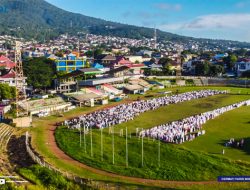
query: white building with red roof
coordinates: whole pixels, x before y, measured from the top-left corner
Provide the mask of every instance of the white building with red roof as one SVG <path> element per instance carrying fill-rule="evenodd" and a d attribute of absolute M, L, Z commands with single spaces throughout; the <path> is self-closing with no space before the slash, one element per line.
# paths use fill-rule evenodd
<path fill-rule="evenodd" d="M 15 79 L 15 75 L 16 77 L 15 71 L 13 69 L 9 69 L 11 70 L 0 71 L 0 83 L 10 84 L 8 85 L 10 86 L 16 86 Z M 23 81 L 22 81 L 19 79 L 18 78 L 19 82 L 18 80 L 19 83 L 22 82 L 23 82 L 25 87 L 26 85 L 27 87 L 26 81 L 26 77 L 24 77 Z"/>
<path fill-rule="evenodd" d="M 241 60 L 240 58 L 236 64 L 237 72 L 239 77 L 243 72 L 250 70 L 250 58 L 242 58 Z"/>
<path fill-rule="evenodd" d="M 0 83 L 10 84 L 8 85 L 10 86 L 14 86 L 16 85 L 15 80 L 15 75 L 16 75 L 15 73 L 14 68 L 16 64 L 13 62 L 8 58 L 4 56 L 0 56 Z M 24 76 L 24 81 L 21 82 L 24 82 L 24 83 L 26 87 L 26 79 Z M 22 81 L 18 81 L 20 82 Z"/>

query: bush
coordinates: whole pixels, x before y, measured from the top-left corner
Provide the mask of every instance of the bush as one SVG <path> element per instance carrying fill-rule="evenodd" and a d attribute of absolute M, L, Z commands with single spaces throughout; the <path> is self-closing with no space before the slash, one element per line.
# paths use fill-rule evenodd
<path fill-rule="evenodd" d="M 242 77 L 250 78 L 250 70 L 246 71 L 242 73 Z"/>
<path fill-rule="evenodd" d="M 23 168 L 19 169 L 19 173 L 24 177 L 34 183 L 38 185 L 41 185 L 49 189 L 80 189 L 80 187 L 76 184 L 68 180 L 61 175 L 54 172 L 44 167 L 42 167 L 38 165 L 34 165 L 32 166 L 27 168 Z"/>

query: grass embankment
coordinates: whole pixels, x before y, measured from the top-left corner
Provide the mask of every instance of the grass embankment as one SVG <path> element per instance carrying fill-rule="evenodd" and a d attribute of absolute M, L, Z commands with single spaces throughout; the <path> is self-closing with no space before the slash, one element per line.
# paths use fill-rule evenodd
<path fill-rule="evenodd" d="M 34 165 L 32 166 L 27 168 L 23 168 L 19 169 L 18 173 L 27 179 L 34 184 L 36 184 L 37 188 L 39 187 L 42 189 L 70 189 L 79 190 L 83 188 L 80 186 L 68 180 L 59 174 L 56 173 L 44 167 L 42 167 L 38 165 Z M 87 187 L 84 187 L 84 189 L 87 189 Z"/>

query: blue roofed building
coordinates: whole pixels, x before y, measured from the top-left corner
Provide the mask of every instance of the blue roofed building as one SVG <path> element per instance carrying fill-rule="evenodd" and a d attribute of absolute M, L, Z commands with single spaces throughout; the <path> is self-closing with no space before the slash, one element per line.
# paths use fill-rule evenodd
<path fill-rule="evenodd" d="M 93 68 L 98 69 L 104 69 L 104 66 L 98 63 L 93 63 L 92 66 Z"/>
<path fill-rule="evenodd" d="M 69 54 L 65 57 L 67 58 L 59 58 L 55 60 L 56 68 L 57 71 L 67 71 L 65 72 L 69 73 L 73 71 L 85 68 L 87 64 L 86 63 L 86 59 L 82 58 L 77 58 L 76 55 L 72 54 Z"/>

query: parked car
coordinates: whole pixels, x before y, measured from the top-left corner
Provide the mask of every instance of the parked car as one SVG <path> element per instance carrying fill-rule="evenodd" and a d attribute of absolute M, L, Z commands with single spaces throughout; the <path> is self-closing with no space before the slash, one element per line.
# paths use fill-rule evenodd
<path fill-rule="evenodd" d="M 49 115 L 48 111 L 40 111 L 39 113 L 35 114 L 36 116 L 40 118 L 41 117 L 45 117 Z"/>

